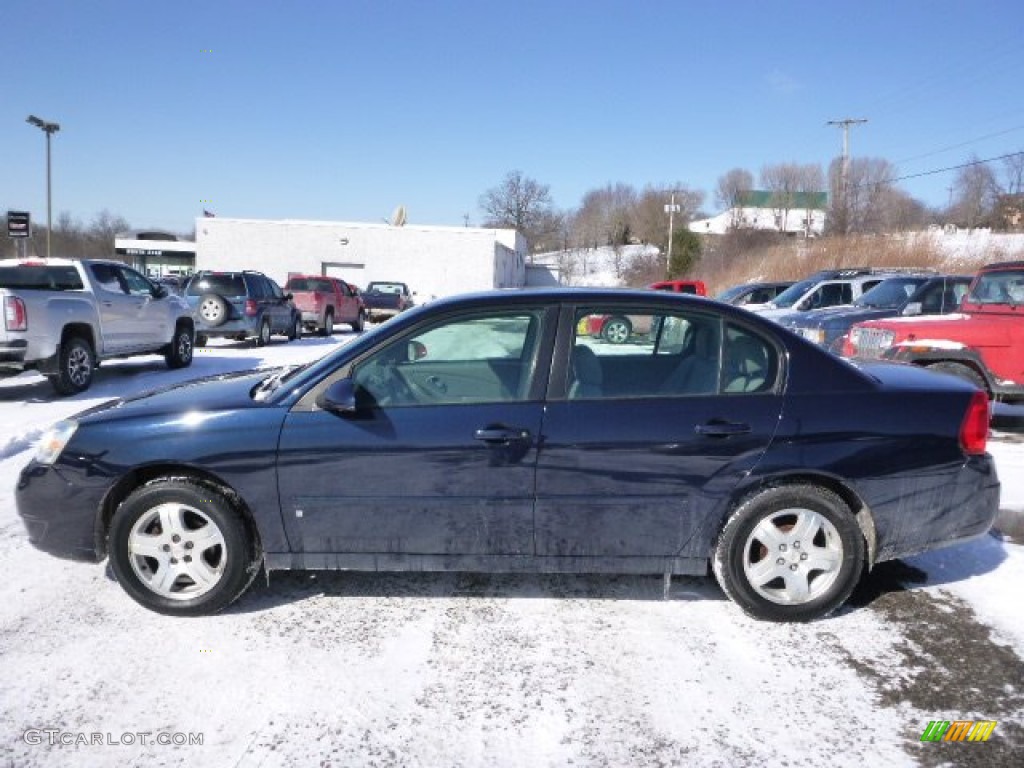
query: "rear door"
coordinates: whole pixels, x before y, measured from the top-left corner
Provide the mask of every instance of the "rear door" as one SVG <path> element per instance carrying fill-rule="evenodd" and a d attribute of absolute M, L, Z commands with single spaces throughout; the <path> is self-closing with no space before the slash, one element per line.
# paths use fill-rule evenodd
<path fill-rule="evenodd" d="M 780 354 L 772 340 L 739 324 L 727 322 L 711 310 L 685 308 L 650 316 L 652 332 L 618 345 L 580 334 L 589 316 L 611 314 L 644 315 L 645 309 L 593 304 L 572 309 L 562 318 L 544 425 L 544 445 L 537 468 L 536 537 L 538 556 L 573 559 L 575 568 L 609 569 L 631 570 L 619 558 L 643 558 L 654 571 L 686 571 L 685 558 L 706 558 L 710 512 L 762 456 L 774 434 L 782 408 Z"/>

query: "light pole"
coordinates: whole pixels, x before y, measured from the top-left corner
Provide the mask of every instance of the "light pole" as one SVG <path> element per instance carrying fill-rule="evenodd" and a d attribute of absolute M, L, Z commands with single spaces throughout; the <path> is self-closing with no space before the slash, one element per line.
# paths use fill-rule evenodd
<path fill-rule="evenodd" d="M 50 258 L 51 254 L 52 211 L 51 180 L 51 138 L 52 134 L 60 130 L 59 124 L 43 120 L 31 114 L 27 119 L 27 122 L 39 128 L 45 132 L 46 136 L 47 170 L 47 240 L 46 244 L 47 252 L 47 258 Z"/>
<path fill-rule="evenodd" d="M 675 203 L 674 196 L 674 192 L 671 196 L 671 203 L 664 205 L 664 211 L 669 214 L 669 236 L 666 261 L 666 277 L 670 275 L 671 263 L 672 244 L 674 232 L 673 229 L 674 213 L 680 211 L 681 206 Z"/>

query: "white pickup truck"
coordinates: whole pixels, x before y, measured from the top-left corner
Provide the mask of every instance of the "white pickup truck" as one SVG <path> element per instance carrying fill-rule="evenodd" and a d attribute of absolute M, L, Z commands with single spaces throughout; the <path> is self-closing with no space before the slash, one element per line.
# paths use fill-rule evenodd
<path fill-rule="evenodd" d="M 163 353 L 169 368 L 189 367 L 193 359 L 194 323 L 187 302 L 120 262 L 101 260 L 43 259 L 28 261 L 0 261 L 0 302 L 3 306 L 4 321 L 0 331 L 0 375 L 38 369 L 61 395 L 79 394 L 91 385 L 94 370 L 103 359 L 142 354 Z"/>

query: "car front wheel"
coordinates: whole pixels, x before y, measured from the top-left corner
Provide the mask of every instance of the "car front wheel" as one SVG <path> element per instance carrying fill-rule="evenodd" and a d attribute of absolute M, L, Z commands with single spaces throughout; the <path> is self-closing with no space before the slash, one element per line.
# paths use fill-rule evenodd
<path fill-rule="evenodd" d="M 179 326 L 176 330 L 173 338 L 165 355 L 167 366 L 172 369 L 187 367 L 193 362 L 194 342 L 192 330 L 186 326 Z"/>
<path fill-rule="evenodd" d="M 111 566 L 119 583 L 132 598 L 147 608 L 168 615 L 207 615 L 223 610 L 243 593 L 254 577 L 259 565 L 252 540 L 241 517 L 219 490 L 184 479 L 163 479 L 145 485 L 133 492 L 117 510 L 111 524 L 109 544 Z"/>
<path fill-rule="evenodd" d="M 724 592 L 747 613 L 755 618 L 779 621 L 808 621 L 826 616 L 841 606 L 852 592 L 863 570 L 865 548 L 862 534 L 848 506 L 833 491 L 810 485 L 772 487 L 744 501 L 731 516 L 718 537 L 712 562 L 715 575 Z"/>

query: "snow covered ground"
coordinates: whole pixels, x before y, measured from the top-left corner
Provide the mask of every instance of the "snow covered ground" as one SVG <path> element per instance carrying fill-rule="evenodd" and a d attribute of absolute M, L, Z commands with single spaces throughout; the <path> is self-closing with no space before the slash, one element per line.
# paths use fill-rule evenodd
<path fill-rule="evenodd" d="M 829 620 L 793 627 L 747 620 L 709 579 L 676 579 L 669 600 L 661 600 L 661 579 L 644 577 L 303 573 L 275 573 L 221 616 L 177 620 L 148 612 L 124 595 L 105 566 L 55 560 L 29 546 L 11 497 L 18 472 L 30 457 L 33 441 L 46 425 L 103 399 L 209 373 L 312 359 L 352 338 L 340 335 L 259 349 L 227 342 L 200 352 L 191 370 L 168 372 L 158 357 L 104 364 L 91 391 L 73 399 L 57 399 L 38 375 L 0 381 L 0 560 L 9 576 L 0 583 L 0 766 L 421 766 L 866 765 L 1010 764 L 1024 752 L 1024 625 L 1020 593 L 1024 578 L 1024 547 L 992 536 L 879 568 L 850 606 Z M 984 744 L 921 744 L 920 735 L 931 719 L 999 720 L 991 741 Z M 991 443 L 1004 484 L 1003 505 L 1024 509 L 1024 443 L 1007 433 Z M 156 740 L 186 741 L 201 734 L 202 744 L 158 744 Z"/>

